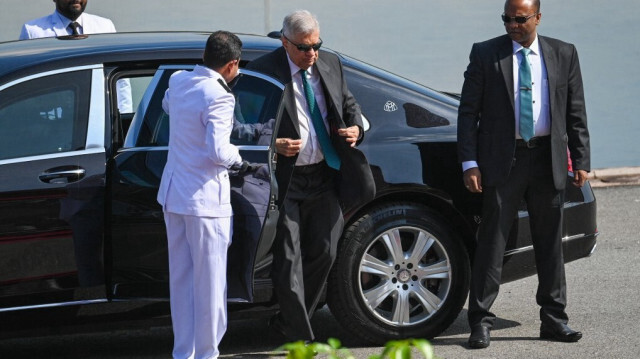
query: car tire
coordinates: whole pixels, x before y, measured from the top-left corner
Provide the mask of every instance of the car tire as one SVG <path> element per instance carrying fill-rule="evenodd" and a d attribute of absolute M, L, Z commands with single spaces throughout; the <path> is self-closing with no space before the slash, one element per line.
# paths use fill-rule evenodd
<path fill-rule="evenodd" d="M 338 250 L 338 254 L 329 279 L 328 296 L 328 305 L 335 318 L 348 331 L 369 342 L 383 344 L 390 340 L 405 338 L 433 338 L 442 332 L 456 319 L 466 300 L 469 288 L 470 269 L 467 251 L 460 239 L 439 215 L 424 206 L 408 203 L 391 203 L 376 207 L 360 217 L 345 229 Z"/>

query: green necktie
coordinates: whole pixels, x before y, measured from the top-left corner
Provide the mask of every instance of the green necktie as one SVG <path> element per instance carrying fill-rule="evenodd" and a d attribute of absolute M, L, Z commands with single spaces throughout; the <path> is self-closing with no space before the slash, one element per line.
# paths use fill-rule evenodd
<path fill-rule="evenodd" d="M 305 70 L 301 70 L 300 72 L 307 102 L 312 119 L 312 121 L 315 131 L 326 161 L 329 167 L 339 170 L 340 166 L 340 159 L 335 150 L 331 142 L 331 140 L 324 124 L 324 122 L 312 88 L 307 80 L 307 73 Z"/>
<path fill-rule="evenodd" d="M 527 48 L 523 48 L 521 51 L 523 56 L 519 68 L 519 92 L 520 107 L 519 128 L 519 132 L 521 136 L 525 141 L 529 141 L 534 135 L 533 111 L 532 98 L 532 89 L 531 68 L 528 56 L 531 50 Z"/>

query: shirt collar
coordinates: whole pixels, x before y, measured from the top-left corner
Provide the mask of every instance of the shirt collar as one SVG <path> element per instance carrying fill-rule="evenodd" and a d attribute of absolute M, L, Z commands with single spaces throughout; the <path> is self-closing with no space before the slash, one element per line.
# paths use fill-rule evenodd
<path fill-rule="evenodd" d="M 218 79 L 222 79 L 224 82 L 224 79 L 221 74 L 214 70 L 202 65 L 196 65 L 193 71 L 198 74 L 204 76 L 212 78 L 217 80 Z"/>
<path fill-rule="evenodd" d="M 56 10 L 55 11 L 56 15 L 57 15 L 64 26 L 66 29 L 73 21 L 69 19 Z M 74 21 L 76 22 L 82 27 L 84 27 L 83 24 L 84 13 L 83 13 Z"/>
<path fill-rule="evenodd" d="M 538 55 L 540 54 L 538 36 L 536 33 L 536 36 L 529 48 L 530 49 L 532 54 Z M 512 40 L 513 52 L 515 54 L 519 52 L 523 47 L 523 46 L 516 42 Z"/>
<path fill-rule="evenodd" d="M 301 69 L 302 68 L 298 67 L 294 62 L 293 63 L 289 56 L 288 53 L 286 53 L 292 79 Z M 309 75 L 312 75 L 314 71 L 314 67 L 313 65 L 306 70 Z"/>

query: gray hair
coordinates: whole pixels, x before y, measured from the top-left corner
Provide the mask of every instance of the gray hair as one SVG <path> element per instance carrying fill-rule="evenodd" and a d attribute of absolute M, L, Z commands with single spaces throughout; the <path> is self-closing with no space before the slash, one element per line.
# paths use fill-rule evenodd
<path fill-rule="evenodd" d="M 316 17 L 307 10 L 298 10 L 291 13 L 284 18 L 283 25 L 283 32 L 284 36 L 289 37 L 294 37 L 294 35 L 300 34 L 307 35 L 315 31 L 319 31 L 319 23 Z"/>

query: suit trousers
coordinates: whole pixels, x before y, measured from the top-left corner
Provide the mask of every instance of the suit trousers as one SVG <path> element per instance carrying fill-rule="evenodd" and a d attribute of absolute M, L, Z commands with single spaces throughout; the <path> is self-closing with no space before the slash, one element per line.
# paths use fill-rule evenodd
<path fill-rule="evenodd" d="M 321 164 L 295 167 L 286 196 L 282 203 L 278 227 L 273 248 L 273 259 L 272 276 L 280 311 L 279 315 L 289 340 L 313 340 L 314 336 L 309 319 L 316 308 L 332 265 L 336 256 L 337 243 L 342 231 L 344 222 L 336 191 L 335 179 L 337 172 L 327 166 L 325 162 Z"/>
<path fill-rule="evenodd" d="M 470 327 L 480 325 L 491 328 L 495 321 L 495 315 L 489 311 L 498 294 L 506 245 L 511 228 L 518 215 L 518 207 L 522 200 L 526 201 L 529 218 L 529 222 L 539 283 L 535 299 L 540 307 L 540 320 L 546 323 L 567 323 L 568 318 L 565 312 L 566 302 L 566 286 L 562 245 L 562 234 L 564 191 L 555 189 L 552 173 L 550 145 L 534 148 L 516 148 L 513 165 L 507 181 L 503 185 L 492 187 L 483 185 L 483 216 L 478 233 L 478 241 L 472 270 L 468 317 Z"/>
<path fill-rule="evenodd" d="M 174 339 L 173 358 L 217 358 L 219 354 L 218 346 L 226 330 L 227 324 L 226 297 L 226 282 L 227 250 L 231 242 L 232 217 L 201 217 L 165 212 L 164 216 L 167 229 L 170 273 L 170 302 Z"/>

